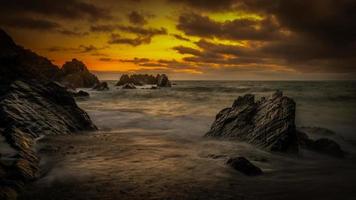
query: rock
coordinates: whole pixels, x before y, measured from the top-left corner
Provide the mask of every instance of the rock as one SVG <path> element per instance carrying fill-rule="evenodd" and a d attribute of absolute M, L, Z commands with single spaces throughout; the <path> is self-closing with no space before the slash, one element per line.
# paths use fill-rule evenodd
<path fill-rule="evenodd" d="M 72 59 L 72 61 L 67 62 L 62 66 L 61 71 L 56 77 L 57 80 L 63 84 L 69 87 L 74 88 L 91 88 L 101 83 L 99 81 L 98 79 L 94 74 L 90 73 L 84 63 L 76 59 Z"/>
<path fill-rule="evenodd" d="M 130 84 L 130 83 L 136 86 L 149 85 L 156 85 L 159 87 L 171 87 L 171 84 L 166 75 L 164 74 L 160 75 L 159 73 L 155 78 L 153 75 L 141 74 L 134 74 L 130 76 L 126 74 L 125 74 L 121 76 L 120 79 L 116 85 L 117 86 L 122 86 L 126 84 Z"/>
<path fill-rule="evenodd" d="M 168 78 L 165 74 L 160 75 L 159 73 L 156 78 L 157 80 L 157 86 L 160 87 L 171 87 L 171 84 Z"/>
<path fill-rule="evenodd" d="M 226 108 L 220 111 L 217 115 L 215 120 L 206 136 L 234 138 L 244 141 L 272 151 L 277 151 L 284 152 L 289 151 L 296 152 L 298 149 L 298 144 L 295 125 L 295 102 L 291 99 L 285 96 L 280 91 L 276 91 L 270 98 L 263 98 L 255 103 L 254 95 L 250 94 L 240 97 L 234 101 L 232 107 Z"/>
<path fill-rule="evenodd" d="M 123 84 L 122 89 L 136 89 L 135 85 L 131 83 L 128 83 L 124 85 Z"/>
<path fill-rule="evenodd" d="M 309 150 L 328 155 L 341 158 L 345 156 L 345 153 L 341 148 L 339 144 L 332 140 L 327 138 L 322 138 L 315 140 L 310 139 L 306 133 L 299 131 L 298 132 L 298 142 L 300 146 L 305 148 Z"/>
<path fill-rule="evenodd" d="M 263 174 L 262 170 L 256 166 L 251 163 L 250 161 L 243 157 L 238 157 L 234 158 L 231 158 L 225 163 L 230 166 L 236 170 L 241 172 L 246 175 L 251 176 L 255 176 Z"/>
<path fill-rule="evenodd" d="M 98 84 L 93 87 L 94 90 L 100 91 L 109 90 L 108 83 L 106 82 L 102 82 Z"/>
<path fill-rule="evenodd" d="M 73 90 L 69 91 L 72 96 L 75 97 L 88 97 L 91 95 L 89 93 L 81 90 L 77 92 L 75 91 L 71 91 Z"/>
<path fill-rule="evenodd" d="M 42 80 L 52 80 L 61 70 L 55 65 L 51 63 L 51 61 L 44 57 L 40 56 L 35 53 L 20 46 L 16 45 L 9 35 L 4 31 L 0 29 L 0 84 L 9 84 L 13 81 L 18 80 L 27 80 L 31 79 Z"/>

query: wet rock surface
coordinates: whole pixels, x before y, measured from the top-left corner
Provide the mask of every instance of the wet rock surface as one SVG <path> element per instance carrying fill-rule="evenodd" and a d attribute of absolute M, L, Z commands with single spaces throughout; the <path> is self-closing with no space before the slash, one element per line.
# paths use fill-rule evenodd
<path fill-rule="evenodd" d="M 133 84 L 131 83 L 127 83 L 123 85 L 122 88 L 123 89 L 136 89 L 136 86 Z"/>
<path fill-rule="evenodd" d="M 171 84 L 169 80 L 167 75 L 163 74 L 158 74 L 156 77 L 152 75 L 144 74 L 137 74 L 129 75 L 125 74 L 121 76 L 119 81 L 117 82 L 116 86 L 122 86 L 126 84 L 132 84 L 136 86 L 151 85 L 156 85 L 159 87 L 171 87 Z"/>
<path fill-rule="evenodd" d="M 255 176 L 263 174 L 262 170 L 256 166 L 252 164 L 249 160 L 244 157 L 236 157 L 234 158 L 229 158 L 226 164 L 230 166 L 236 170 L 248 176 Z"/>
<path fill-rule="evenodd" d="M 298 148 L 295 124 L 295 102 L 291 99 L 285 96 L 280 91 L 276 91 L 272 96 L 256 101 L 254 95 L 248 94 L 235 100 L 232 107 L 224 109 L 218 113 L 215 120 L 206 136 L 235 138 L 258 146 L 273 151 L 279 151 L 283 152 L 290 151 L 297 151 Z"/>

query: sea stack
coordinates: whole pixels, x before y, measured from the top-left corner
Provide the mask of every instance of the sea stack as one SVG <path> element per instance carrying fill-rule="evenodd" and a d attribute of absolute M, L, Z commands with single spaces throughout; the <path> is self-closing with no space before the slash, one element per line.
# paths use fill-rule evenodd
<path fill-rule="evenodd" d="M 156 77 L 152 75 L 144 74 L 133 74 L 131 75 L 123 74 L 120 78 L 116 85 L 117 86 L 122 86 L 128 84 L 133 84 L 134 86 L 153 85 L 157 85 L 157 87 L 171 87 L 171 84 L 166 74 L 158 74 Z"/>
<path fill-rule="evenodd" d="M 217 115 L 215 120 L 206 136 L 235 138 L 255 145 L 268 150 L 284 152 L 291 151 L 296 152 L 298 148 L 297 136 L 295 122 L 295 114 L 296 104 L 292 99 L 282 95 L 282 91 L 278 91 L 268 98 L 262 98 L 258 101 L 255 101 L 255 96 L 251 94 L 247 94 L 236 99 L 231 107 L 221 110 Z"/>

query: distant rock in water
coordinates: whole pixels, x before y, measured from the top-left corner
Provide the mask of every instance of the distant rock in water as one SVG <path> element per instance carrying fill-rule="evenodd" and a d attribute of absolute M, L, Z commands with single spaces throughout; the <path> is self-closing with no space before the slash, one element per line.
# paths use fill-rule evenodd
<path fill-rule="evenodd" d="M 91 95 L 89 93 L 81 90 L 77 92 L 73 90 L 66 90 L 74 97 L 88 97 Z"/>
<path fill-rule="evenodd" d="M 165 74 L 160 75 L 159 73 L 156 78 L 157 82 L 157 86 L 160 87 L 171 87 L 171 84 L 168 78 Z"/>
<path fill-rule="evenodd" d="M 126 74 L 125 74 L 121 76 L 120 79 L 116 85 L 117 86 L 122 86 L 128 83 L 130 83 L 136 86 L 140 86 L 149 84 L 150 85 L 156 85 L 159 87 L 171 87 L 171 84 L 166 74 L 158 74 L 155 78 L 153 75 L 143 74 L 134 74 L 130 76 Z"/>
<path fill-rule="evenodd" d="M 109 90 L 109 87 L 107 82 L 102 82 L 98 84 L 93 87 L 94 90 L 100 91 Z"/>
<path fill-rule="evenodd" d="M 135 85 L 131 83 L 127 83 L 121 87 L 123 88 L 121 89 L 136 89 Z"/>
<path fill-rule="evenodd" d="M 89 71 L 84 63 L 76 59 L 72 59 L 72 61 L 66 62 L 62 67 L 60 73 L 57 74 L 56 79 L 68 87 L 73 88 L 91 88 L 99 84 L 100 84 L 100 82 L 97 77 L 93 74 L 89 72 Z"/>
<path fill-rule="evenodd" d="M 226 108 L 219 112 L 209 131 L 205 136 L 220 137 L 226 137 L 239 139 L 266 149 L 273 151 L 279 151 L 283 152 L 290 151 L 294 152 L 298 150 L 298 144 L 295 123 L 295 102 L 291 99 L 285 96 L 280 91 L 276 91 L 270 98 L 262 98 L 258 101 L 255 101 L 254 95 L 248 94 L 235 100 L 232 107 Z"/>
<path fill-rule="evenodd" d="M 248 160 L 244 157 L 238 157 L 234 158 L 230 158 L 226 163 L 228 165 L 229 165 L 236 170 L 241 172 L 246 175 L 251 176 L 255 176 L 263 174 L 262 170 L 258 167 L 254 165 Z"/>

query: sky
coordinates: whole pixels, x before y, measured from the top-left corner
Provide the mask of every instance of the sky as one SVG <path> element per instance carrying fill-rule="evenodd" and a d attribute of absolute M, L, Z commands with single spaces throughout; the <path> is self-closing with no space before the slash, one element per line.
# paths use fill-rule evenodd
<path fill-rule="evenodd" d="M 149 0 L 63 0 L 59 1 L 47 0 L 0 0 L 0 27 L 7 31 L 17 43 L 42 55 L 47 57 L 59 66 L 73 58 L 81 60 L 102 79 L 116 79 L 121 73 L 146 73 L 150 74 L 165 73 L 174 79 L 221 80 L 293 80 L 356 79 L 356 0 L 350 0 Z"/>

